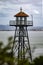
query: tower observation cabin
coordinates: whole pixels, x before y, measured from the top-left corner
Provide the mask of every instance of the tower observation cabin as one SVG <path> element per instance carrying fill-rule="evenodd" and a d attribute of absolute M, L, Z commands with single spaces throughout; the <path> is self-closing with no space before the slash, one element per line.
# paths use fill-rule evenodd
<path fill-rule="evenodd" d="M 21 7 L 19 14 L 18 12 L 16 15 L 13 16 L 17 18 L 16 19 L 15 21 L 13 20 L 10 21 L 10 26 L 33 26 L 33 20 L 29 21 L 27 21 L 27 16 L 29 19 L 29 15 L 23 12 Z M 32 20 L 32 15 L 31 18 Z"/>
<path fill-rule="evenodd" d="M 17 54 L 18 59 L 25 59 L 25 58 L 29 58 L 32 61 L 31 47 L 30 49 L 29 36 L 28 36 L 28 30 L 27 29 L 28 26 L 33 26 L 33 19 L 31 19 L 31 21 L 29 20 L 28 22 L 27 17 L 29 17 L 29 15 L 22 11 L 22 8 L 20 8 L 20 12 L 13 16 L 16 18 L 16 20 L 11 20 L 9 23 L 10 26 L 15 26 L 16 29 L 15 28 L 14 41 L 15 41 L 15 46 L 16 46 L 15 50 L 13 49 L 13 53 L 16 50 L 15 55 Z M 13 43 L 13 47 L 14 47 L 14 43 Z M 32 18 L 32 17 L 31 17 Z"/>

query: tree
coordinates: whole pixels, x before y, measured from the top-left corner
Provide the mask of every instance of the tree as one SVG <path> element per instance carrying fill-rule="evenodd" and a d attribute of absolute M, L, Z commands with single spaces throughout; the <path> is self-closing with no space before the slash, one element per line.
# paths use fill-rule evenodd
<path fill-rule="evenodd" d="M 9 37 L 8 40 L 8 44 L 6 46 L 2 46 L 4 45 L 3 42 L 0 42 L 0 65 L 6 65 L 4 64 L 11 65 L 15 65 L 16 61 L 18 64 L 16 65 L 43 65 L 43 56 L 41 56 L 37 58 L 35 58 L 31 64 L 28 59 L 27 57 L 27 59 L 23 59 L 18 61 L 18 60 L 19 59 L 15 60 L 17 58 L 14 57 L 13 48 L 15 44 L 14 39 L 13 41 L 13 37 Z"/>
<path fill-rule="evenodd" d="M 6 63 L 9 65 L 14 65 L 14 61 L 15 59 L 12 52 L 13 42 L 14 42 L 13 37 L 9 37 L 8 39 L 8 43 L 4 48 L 3 46 L 3 42 L 0 42 L 0 65 L 2 65 Z"/>
<path fill-rule="evenodd" d="M 30 65 L 30 63 L 28 59 L 23 59 L 18 61 L 18 65 Z"/>
<path fill-rule="evenodd" d="M 34 59 L 34 65 L 43 65 L 43 56 L 39 56 L 41 57 Z"/>
<path fill-rule="evenodd" d="M 31 65 L 43 65 L 43 56 L 41 56 L 36 58 L 35 58 L 32 63 L 29 64 Z"/>

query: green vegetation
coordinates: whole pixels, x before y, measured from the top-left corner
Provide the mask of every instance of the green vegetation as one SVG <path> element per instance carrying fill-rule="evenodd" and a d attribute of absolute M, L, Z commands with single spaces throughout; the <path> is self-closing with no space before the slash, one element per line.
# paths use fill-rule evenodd
<path fill-rule="evenodd" d="M 32 62 L 31 64 L 28 59 L 24 59 L 17 61 L 19 60 L 14 60 L 16 59 L 13 54 L 13 49 L 12 51 L 13 47 L 13 42 L 15 45 L 13 38 L 14 37 L 9 37 L 8 39 L 8 43 L 5 47 L 3 43 L 4 42 L 0 42 L 0 65 L 43 65 L 43 56 L 41 56 L 37 58 L 35 58 Z"/>
<path fill-rule="evenodd" d="M 34 64 L 35 65 L 43 65 L 43 56 L 39 56 L 41 57 L 36 58 L 33 60 Z"/>
<path fill-rule="evenodd" d="M 13 39 L 14 38 L 10 37 L 8 39 L 8 44 L 7 45 L 3 47 L 3 42 L 0 42 L 0 65 L 2 65 L 6 63 L 9 65 L 14 65 L 14 61 L 15 57 L 14 59 L 12 52 L 12 47 Z"/>

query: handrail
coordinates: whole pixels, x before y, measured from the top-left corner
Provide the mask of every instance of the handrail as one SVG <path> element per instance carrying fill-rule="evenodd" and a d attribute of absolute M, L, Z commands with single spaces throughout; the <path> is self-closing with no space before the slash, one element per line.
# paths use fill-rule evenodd
<path fill-rule="evenodd" d="M 23 22 L 25 21 L 21 21 L 21 24 L 20 21 L 20 20 L 17 22 L 13 20 L 12 19 L 9 23 L 9 25 L 17 25 L 15 26 L 19 25 L 30 25 L 30 26 L 33 25 L 33 21 L 26 21 L 26 24 Z"/>

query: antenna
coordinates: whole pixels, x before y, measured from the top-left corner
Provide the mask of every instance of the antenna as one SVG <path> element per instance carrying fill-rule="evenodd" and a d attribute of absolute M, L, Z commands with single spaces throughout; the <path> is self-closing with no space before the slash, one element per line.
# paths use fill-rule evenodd
<path fill-rule="evenodd" d="M 22 7 L 20 7 L 20 12 L 22 12 Z"/>

